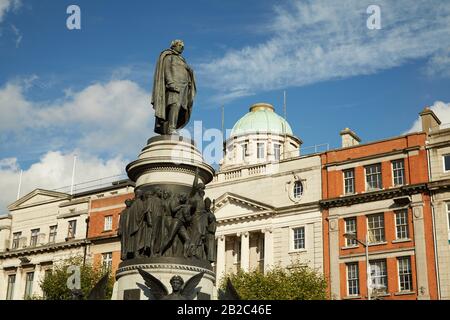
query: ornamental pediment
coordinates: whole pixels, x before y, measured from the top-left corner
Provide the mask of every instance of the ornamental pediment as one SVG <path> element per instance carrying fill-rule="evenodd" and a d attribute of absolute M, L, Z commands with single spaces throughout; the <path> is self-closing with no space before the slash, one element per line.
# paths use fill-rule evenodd
<path fill-rule="evenodd" d="M 245 219 L 254 218 L 262 216 L 268 216 L 272 214 L 274 208 L 271 206 L 255 200 L 251 199 L 235 194 L 227 192 L 215 200 L 214 213 L 218 221 L 238 220 Z"/>
<path fill-rule="evenodd" d="M 49 203 L 57 201 L 60 201 L 68 199 L 71 196 L 65 193 L 64 193 L 47 190 L 41 189 L 35 189 L 35 190 L 22 197 L 10 205 L 8 206 L 8 210 L 12 211 L 27 207 Z"/>

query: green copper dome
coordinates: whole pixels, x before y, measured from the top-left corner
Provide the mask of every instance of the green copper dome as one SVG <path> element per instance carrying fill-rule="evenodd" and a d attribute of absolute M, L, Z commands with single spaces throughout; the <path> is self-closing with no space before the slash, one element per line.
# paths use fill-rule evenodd
<path fill-rule="evenodd" d="M 258 103 L 250 106 L 250 112 L 237 121 L 232 130 L 231 136 L 236 136 L 254 132 L 268 132 L 278 134 L 284 134 L 293 135 L 292 129 L 285 119 L 274 112 L 274 108 L 272 105 L 265 103 Z"/>

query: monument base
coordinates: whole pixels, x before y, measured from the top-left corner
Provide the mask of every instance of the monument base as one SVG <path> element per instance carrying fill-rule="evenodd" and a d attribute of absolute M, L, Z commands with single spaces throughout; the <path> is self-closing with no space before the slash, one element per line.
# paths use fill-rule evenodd
<path fill-rule="evenodd" d="M 154 257 L 152 258 L 145 258 L 128 260 L 120 264 L 116 274 L 116 281 L 113 292 L 112 300 L 154 300 L 150 290 L 146 288 L 144 280 L 137 270 L 140 268 L 151 274 L 161 281 L 166 287 L 169 293 L 173 292 L 169 281 L 174 275 L 178 275 L 183 279 L 185 283 L 192 277 L 203 271 L 204 275 L 199 284 L 193 297 L 194 300 L 210 300 L 216 296 L 215 292 L 215 275 L 210 264 L 205 262 L 194 259 L 177 258 L 169 257 Z"/>

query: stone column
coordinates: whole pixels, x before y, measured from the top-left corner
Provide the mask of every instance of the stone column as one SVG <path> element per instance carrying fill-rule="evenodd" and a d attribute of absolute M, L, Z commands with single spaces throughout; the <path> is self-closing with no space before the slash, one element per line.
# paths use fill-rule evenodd
<path fill-rule="evenodd" d="M 0 300 L 6 300 L 7 286 L 7 277 L 4 271 L 4 269 L 0 269 L 0 288 L 2 288 L 2 290 L 0 290 Z"/>
<path fill-rule="evenodd" d="M 416 273 L 417 278 L 418 300 L 430 300 L 428 281 L 427 262 L 425 232 L 424 220 L 423 213 L 423 201 L 418 203 L 412 203 L 413 218 L 415 249 Z M 417 196 L 421 197 L 421 195 L 413 195 L 413 200 Z"/>
<path fill-rule="evenodd" d="M 245 271 L 249 271 L 249 255 L 250 257 L 249 250 L 249 232 L 243 232 L 241 235 L 241 268 Z"/>
<path fill-rule="evenodd" d="M 274 262 L 273 243 L 273 232 L 272 228 L 267 228 L 263 230 L 262 230 L 264 234 L 264 249 L 263 247 L 264 253 L 264 273 L 268 273 L 266 272 L 272 267 Z"/>
<path fill-rule="evenodd" d="M 23 271 L 22 267 L 18 266 L 16 272 L 16 277 L 14 287 L 14 293 L 13 300 L 23 300 L 24 298 L 24 286 L 22 282 L 23 282 Z"/>
<path fill-rule="evenodd" d="M 42 271 L 42 268 L 40 264 L 36 264 L 35 267 L 33 283 L 32 294 L 42 296 L 43 294 L 42 290 L 39 284 L 40 284 L 43 279 L 44 275 Z"/>
<path fill-rule="evenodd" d="M 338 218 L 334 217 L 329 219 L 329 246 L 330 268 L 330 275 L 331 297 L 333 299 L 340 299 L 340 284 L 339 261 L 339 245 Z"/>
<path fill-rule="evenodd" d="M 226 236 L 222 235 L 220 235 L 219 237 L 218 235 L 217 250 L 216 273 L 216 286 L 220 285 L 220 280 L 223 275 L 225 271 L 225 261 L 226 257 L 225 246 L 225 240 Z"/>

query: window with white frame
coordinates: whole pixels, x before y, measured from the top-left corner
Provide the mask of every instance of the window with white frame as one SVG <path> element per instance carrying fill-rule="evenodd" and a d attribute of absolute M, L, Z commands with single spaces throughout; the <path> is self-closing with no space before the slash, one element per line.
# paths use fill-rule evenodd
<path fill-rule="evenodd" d="M 54 226 L 50 226 L 49 231 L 49 243 L 54 243 L 56 241 L 57 229 L 57 225 L 52 225 Z"/>
<path fill-rule="evenodd" d="M 376 164 L 374 165 L 370 165 L 365 168 L 366 172 L 366 180 L 367 190 L 369 191 L 374 190 L 378 190 L 382 188 L 381 164 Z"/>
<path fill-rule="evenodd" d="M 411 264 L 410 257 L 400 257 L 396 260 L 398 261 L 398 266 L 399 286 L 399 290 L 402 291 L 412 291 L 412 279 Z"/>
<path fill-rule="evenodd" d="M 241 154 L 242 160 L 245 160 L 247 153 L 248 144 L 246 143 L 245 143 L 241 145 Z"/>
<path fill-rule="evenodd" d="M 303 192 L 303 186 L 302 182 L 298 180 L 299 181 L 295 181 L 294 186 L 293 192 L 294 198 L 300 198 L 302 196 Z"/>
<path fill-rule="evenodd" d="M 347 218 L 343 221 L 345 221 L 345 233 L 350 234 L 354 234 L 356 238 L 357 234 L 357 221 L 356 217 L 350 217 L 352 218 Z M 357 243 L 356 239 L 347 238 L 346 236 L 345 241 L 346 242 L 345 245 L 348 246 L 355 246 L 358 244 Z"/>
<path fill-rule="evenodd" d="M 14 274 L 10 275 L 8 275 L 8 280 L 7 289 L 6 300 L 13 300 L 14 298 L 14 290 L 16 279 L 16 275 Z"/>
<path fill-rule="evenodd" d="M 108 231 L 112 230 L 112 220 L 113 216 L 111 215 L 107 216 L 105 216 L 104 219 L 104 231 Z"/>
<path fill-rule="evenodd" d="M 386 260 L 385 259 L 381 260 L 370 261 L 370 269 L 372 288 L 378 292 L 387 292 L 387 273 Z"/>
<path fill-rule="evenodd" d="M 257 143 L 257 158 L 260 159 L 264 159 L 265 155 L 264 148 L 264 143 Z"/>
<path fill-rule="evenodd" d="M 356 296 L 360 294 L 359 287 L 359 271 L 358 264 L 357 262 L 355 263 L 348 263 L 347 266 L 347 295 L 350 296 Z"/>
<path fill-rule="evenodd" d="M 355 193 L 355 182 L 354 169 L 343 170 L 344 182 L 344 190 L 345 194 L 351 194 Z"/>
<path fill-rule="evenodd" d="M 34 276 L 34 272 L 30 272 L 26 273 L 25 291 L 24 295 L 24 299 L 30 298 L 32 296 L 33 284 Z"/>
<path fill-rule="evenodd" d="M 398 211 L 395 212 L 396 230 L 396 238 L 400 240 L 403 239 L 407 239 L 409 238 L 408 217 L 408 211 L 409 210 L 406 209 Z"/>
<path fill-rule="evenodd" d="M 102 268 L 105 270 L 111 270 L 112 266 L 112 252 L 102 253 Z"/>
<path fill-rule="evenodd" d="M 400 160 L 398 160 L 392 161 L 393 179 L 394 186 L 400 186 L 405 184 L 404 164 L 404 160 L 402 159 Z"/>
<path fill-rule="evenodd" d="M 16 249 L 19 248 L 20 240 L 20 238 L 22 234 L 22 232 L 16 232 L 14 233 L 13 234 L 12 249 Z"/>
<path fill-rule="evenodd" d="M 32 229 L 31 232 L 30 242 L 30 246 L 33 247 L 37 245 L 38 237 L 38 236 L 40 229 Z"/>
<path fill-rule="evenodd" d="M 67 236 L 70 240 L 70 238 L 74 238 L 76 233 L 76 220 L 72 220 L 68 222 L 68 234 Z"/>
<path fill-rule="evenodd" d="M 294 250 L 298 250 L 305 249 L 305 227 L 298 227 L 292 229 L 293 235 L 293 248 Z"/>
<path fill-rule="evenodd" d="M 279 144 L 274 144 L 274 156 L 275 160 L 280 160 L 281 154 L 281 145 Z"/>
<path fill-rule="evenodd" d="M 379 213 L 381 214 L 376 214 L 368 215 L 367 218 L 368 231 L 369 239 L 369 243 L 375 243 L 384 242 L 385 238 L 384 213 Z"/>
<path fill-rule="evenodd" d="M 443 155 L 443 160 L 444 172 L 446 172 L 450 171 L 450 154 L 446 154 L 448 155 Z"/>

